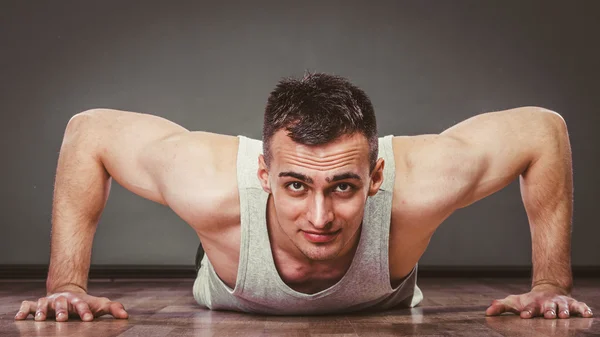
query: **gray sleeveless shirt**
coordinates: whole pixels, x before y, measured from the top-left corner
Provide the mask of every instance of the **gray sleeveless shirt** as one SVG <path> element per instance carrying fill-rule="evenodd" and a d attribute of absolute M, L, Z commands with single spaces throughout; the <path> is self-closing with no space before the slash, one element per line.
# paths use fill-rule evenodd
<path fill-rule="evenodd" d="M 262 151 L 262 141 L 239 136 L 239 143 L 237 163 L 237 174 L 240 202 L 241 224 L 241 241 L 239 263 L 235 288 L 231 288 L 221 281 L 205 254 L 193 287 L 194 298 L 200 305 L 213 310 L 227 310 L 276 315 L 302 315 L 351 312 L 365 310 L 382 310 L 398 306 L 403 307 L 412 307 L 420 303 L 423 296 L 416 283 L 417 265 L 399 286 L 392 288 L 390 282 L 388 254 L 392 197 L 395 173 L 394 157 L 392 149 L 392 136 L 387 136 L 379 139 L 379 156 L 385 158 L 384 181 L 377 194 L 367 199 L 358 247 L 350 267 L 345 275 L 335 285 L 314 294 L 307 294 L 295 291 L 284 283 L 276 269 L 271 249 L 266 223 L 266 212 L 268 193 L 264 192 L 257 177 L 258 156 Z"/>

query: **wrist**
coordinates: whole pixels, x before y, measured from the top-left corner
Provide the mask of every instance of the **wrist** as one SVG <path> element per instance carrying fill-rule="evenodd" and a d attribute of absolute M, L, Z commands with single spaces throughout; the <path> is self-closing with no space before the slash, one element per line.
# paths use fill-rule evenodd
<path fill-rule="evenodd" d="M 87 294 L 87 290 L 80 286 L 72 283 L 68 283 L 59 286 L 50 288 L 49 286 L 47 289 L 47 295 L 63 292 L 80 293 Z"/>
<path fill-rule="evenodd" d="M 557 282 L 546 280 L 542 280 L 533 282 L 532 287 L 532 291 L 540 291 L 557 293 L 566 296 L 570 296 L 571 292 L 571 285 L 562 285 Z"/>

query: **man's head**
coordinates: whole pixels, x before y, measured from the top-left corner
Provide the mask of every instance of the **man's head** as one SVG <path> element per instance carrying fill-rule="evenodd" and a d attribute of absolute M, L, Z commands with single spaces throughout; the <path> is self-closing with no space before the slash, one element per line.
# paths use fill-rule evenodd
<path fill-rule="evenodd" d="M 290 78 L 281 80 L 268 98 L 264 116 L 263 133 L 263 148 L 266 164 L 269 165 L 272 158 L 272 154 L 270 146 L 275 133 L 280 130 L 285 130 L 290 138 L 298 143 L 306 145 L 320 145 L 328 143 L 342 136 L 357 133 L 362 134 L 367 140 L 369 144 L 369 161 L 371 170 L 374 169 L 378 153 L 378 142 L 376 120 L 372 104 L 365 92 L 342 77 L 320 73 L 308 73 L 301 79 Z"/>
<path fill-rule="evenodd" d="M 342 77 L 316 73 L 307 74 L 301 79 L 283 79 L 269 97 L 264 117 L 263 136 L 263 148 L 264 156 L 260 156 L 258 175 L 264 190 L 272 194 L 276 233 L 288 238 L 288 248 L 300 258 L 304 257 L 309 260 L 331 260 L 347 252 L 351 247 L 347 244 L 356 238 L 361 224 L 367 197 L 376 193 L 383 180 L 383 159 L 378 159 L 378 142 L 375 117 L 372 105 L 366 93 Z M 311 235 L 311 233 L 323 233 L 329 235 Z"/>

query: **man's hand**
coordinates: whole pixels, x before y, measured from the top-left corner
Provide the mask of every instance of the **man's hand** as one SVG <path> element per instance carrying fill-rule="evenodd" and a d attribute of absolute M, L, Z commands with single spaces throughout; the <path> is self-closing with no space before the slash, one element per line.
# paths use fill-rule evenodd
<path fill-rule="evenodd" d="M 588 318 L 593 316 L 591 309 L 584 303 L 565 295 L 563 291 L 551 286 L 534 287 L 529 293 L 518 295 L 511 295 L 503 299 L 493 301 L 491 305 L 486 311 L 486 315 L 491 316 L 499 315 L 505 312 L 511 312 L 520 315 L 521 318 L 532 318 L 538 316 L 542 316 L 548 319 L 561 318 L 568 318 L 572 315 L 580 315 L 583 317 Z"/>
<path fill-rule="evenodd" d="M 56 321 L 67 321 L 70 316 L 80 317 L 82 321 L 91 321 L 96 317 L 109 314 L 116 318 L 120 318 L 124 319 L 128 318 L 128 314 L 121 303 L 111 301 L 107 298 L 94 297 L 85 293 L 66 292 L 57 293 L 41 298 L 37 302 L 28 301 L 24 301 L 15 317 L 15 320 L 24 320 L 31 314 L 36 321 L 43 321 L 49 318 L 56 318 Z"/>

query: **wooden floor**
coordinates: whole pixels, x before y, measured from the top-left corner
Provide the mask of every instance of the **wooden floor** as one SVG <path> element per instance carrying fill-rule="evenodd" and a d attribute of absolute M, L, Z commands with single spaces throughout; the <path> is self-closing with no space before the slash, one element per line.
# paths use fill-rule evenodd
<path fill-rule="evenodd" d="M 99 318 L 92 322 L 84 322 L 71 318 L 68 322 L 58 323 L 54 321 L 36 322 L 30 317 L 27 321 L 13 321 L 22 300 L 37 300 L 44 292 L 44 283 L 40 281 L 0 281 L 0 336 L 228 336 L 239 335 L 244 337 L 271 335 L 300 336 L 385 336 L 400 335 L 423 336 L 600 336 L 600 322 L 598 318 L 578 318 L 548 320 L 540 318 L 526 320 L 512 314 L 495 317 L 485 317 L 484 312 L 491 300 L 527 291 L 529 281 L 525 279 L 478 279 L 422 278 L 418 281 L 424 293 L 425 299 L 419 307 L 412 309 L 402 309 L 372 314 L 337 315 L 312 317 L 300 316 L 289 317 L 261 316 L 230 312 L 214 312 L 200 308 L 193 299 L 191 292 L 193 280 L 129 280 L 105 281 L 99 280 L 90 282 L 90 293 L 122 302 L 130 315 L 129 320 L 116 320 L 109 316 Z M 596 314 L 600 313 L 600 279 L 587 278 L 576 280 L 573 296 L 589 305 Z"/>

